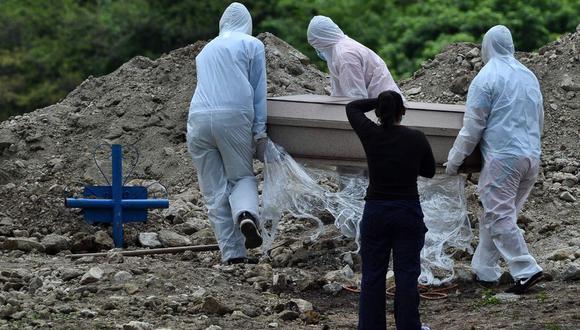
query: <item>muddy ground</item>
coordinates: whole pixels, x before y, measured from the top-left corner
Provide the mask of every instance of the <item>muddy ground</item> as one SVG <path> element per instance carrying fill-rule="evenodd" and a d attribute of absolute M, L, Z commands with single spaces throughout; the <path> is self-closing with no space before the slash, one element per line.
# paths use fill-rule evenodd
<path fill-rule="evenodd" d="M 126 249 L 215 243 L 185 144 L 185 123 L 188 105 L 195 86 L 194 58 L 206 42 L 198 42 L 153 60 L 138 56 L 109 75 L 89 78 L 58 104 L 0 122 L 0 325 L 0 329 L 50 328 L 131 329 L 351 329 L 356 327 L 358 294 L 342 289 L 342 285 L 355 284 L 360 276 L 360 263 L 353 241 L 342 239 L 332 224 L 314 245 L 305 239 L 314 226 L 288 217 L 283 218 L 280 235 L 268 259 L 257 265 L 222 266 L 217 252 L 190 253 L 141 257 L 123 257 L 111 251 L 106 257 L 71 260 L 69 253 L 108 251 L 113 247 L 109 227 L 87 225 L 78 211 L 63 208 L 63 197 L 68 194 L 80 195 L 83 184 L 105 184 L 91 158 L 93 148 L 100 143 L 136 144 L 141 159 L 134 172 L 132 184 L 148 184 L 158 179 L 168 190 L 172 207 L 151 212 L 147 224 L 126 224 Z M 545 269 L 548 279 L 522 298 L 498 294 L 509 284 L 489 290 L 471 282 L 468 255 L 456 254 L 457 286 L 449 290 L 446 300 L 422 300 L 422 320 L 434 329 L 580 329 L 580 226 L 580 50 L 580 31 L 564 36 L 534 53 L 519 53 L 517 57 L 539 77 L 543 91 L 546 119 L 541 176 L 518 221 L 534 255 Z M 464 104 L 468 85 L 482 65 L 476 44 L 453 44 L 424 65 L 411 79 L 399 83 L 409 100 Z M 309 59 L 273 35 L 262 34 L 267 51 L 269 95 L 328 93 L 326 76 L 309 63 Z M 477 219 L 480 209 L 474 187 L 478 176 L 472 176 L 467 187 L 471 221 L 477 241 Z M 106 173 L 108 169 L 105 150 L 96 154 Z M 261 165 L 256 161 L 256 174 L 261 178 Z M 392 298 L 388 298 L 388 310 L 392 310 Z M 148 232 L 154 240 L 139 235 Z"/>

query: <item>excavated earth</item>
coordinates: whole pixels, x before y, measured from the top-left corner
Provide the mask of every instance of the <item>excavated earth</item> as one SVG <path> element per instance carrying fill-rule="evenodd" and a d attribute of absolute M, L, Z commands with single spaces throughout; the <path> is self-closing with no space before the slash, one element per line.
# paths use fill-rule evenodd
<path fill-rule="evenodd" d="M 63 207 L 64 196 L 79 196 L 85 184 L 105 185 L 111 173 L 107 147 L 95 148 L 102 144 L 117 143 L 138 148 L 138 164 L 131 170 L 137 156 L 133 149 L 126 147 L 124 171 L 131 174 L 127 184 L 151 185 L 152 196 L 164 196 L 164 189 L 155 182 L 165 185 L 171 204 L 170 209 L 150 211 L 148 223 L 125 224 L 126 249 L 215 243 L 185 143 L 187 109 L 195 87 L 195 57 L 206 43 L 201 41 L 152 60 L 144 57 L 134 58 L 109 75 L 87 79 L 58 104 L 0 122 L 0 329 L 73 328 L 83 326 L 93 329 L 351 329 L 356 328 L 358 294 L 342 288 L 360 279 L 360 262 L 353 242 L 342 238 L 330 223 L 321 238 L 312 244 L 306 239 L 314 228 L 313 224 L 284 216 L 274 248 L 258 265 L 221 266 L 218 252 L 186 253 L 125 258 L 114 251 L 109 226 L 85 224 L 79 211 Z M 543 140 L 542 172 L 518 221 L 533 254 L 548 274 L 545 280 L 524 297 L 500 294 L 507 285 L 507 275 L 499 288 L 486 289 L 472 282 L 469 266 L 470 255 L 455 253 L 457 279 L 444 300 L 423 300 L 421 306 L 422 320 L 434 329 L 580 329 L 580 183 L 580 30 L 541 48 L 537 53 L 517 53 L 517 57 L 539 77 L 543 93 L 546 123 Z M 469 84 L 482 65 L 477 44 L 452 44 L 400 85 L 409 100 L 445 103 L 464 103 Z M 312 65 L 307 57 L 271 34 L 259 35 L 266 46 L 269 96 L 328 92 L 327 76 Z M 477 174 L 468 179 L 469 214 L 476 240 L 480 207 L 475 189 Z M 110 251 L 105 257 L 68 258 L 71 253 Z M 261 164 L 255 162 L 256 175 L 261 178 Z M 386 309 L 393 311 L 393 299 L 389 296 Z M 93 156 L 106 175 L 106 180 L 93 160 Z"/>

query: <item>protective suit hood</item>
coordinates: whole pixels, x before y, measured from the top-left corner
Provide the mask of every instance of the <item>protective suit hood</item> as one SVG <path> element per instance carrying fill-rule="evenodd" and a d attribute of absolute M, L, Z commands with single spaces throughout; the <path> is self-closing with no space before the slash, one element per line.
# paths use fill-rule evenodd
<path fill-rule="evenodd" d="M 219 23 L 220 35 L 226 32 L 237 32 L 244 33 L 250 35 L 252 34 L 252 19 L 250 13 L 244 5 L 237 2 L 234 2 L 227 7 L 222 15 Z"/>
<path fill-rule="evenodd" d="M 316 16 L 311 19 L 308 27 L 307 34 L 307 38 L 310 45 L 316 49 L 323 50 L 331 47 L 337 43 L 346 36 L 341 29 L 328 17 L 324 16 Z"/>
<path fill-rule="evenodd" d="M 488 63 L 492 58 L 509 56 L 512 57 L 515 51 L 512 36 L 508 28 L 502 25 L 497 25 L 488 30 L 488 31 L 484 36 L 482 43 L 482 59 L 484 63 Z"/>

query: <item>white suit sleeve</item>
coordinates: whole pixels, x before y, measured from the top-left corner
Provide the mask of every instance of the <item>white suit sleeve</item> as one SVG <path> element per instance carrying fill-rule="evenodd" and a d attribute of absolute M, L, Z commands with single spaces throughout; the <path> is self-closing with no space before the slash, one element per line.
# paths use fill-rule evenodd
<path fill-rule="evenodd" d="M 491 111 L 491 94 L 489 89 L 484 85 L 480 85 L 475 79 L 471 85 L 468 92 L 466 110 L 463 120 L 463 126 L 459 133 L 452 148 L 449 153 L 447 163 L 447 173 L 457 173 L 459 166 L 463 163 L 464 159 L 472 153 L 477 145 L 480 141 L 486 126 L 489 115 Z"/>
<path fill-rule="evenodd" d="M 266 64 L 264 47 L 261 43 L 259 49 L 251 61 L 250 66 L 249 80 L 254 92 L 254 120 L 252 130 L 255 140 L 266 137 L 266 130 L 267 110 L 266 106 L 267 98 L 267 93 Z"/>
<path fill-rule="evenodd" d="M 544 128 L 544 114 L 543 99 L 540 94 L 539 108 L 540 108 L 539 120 L 540 136 L 541 137 L 543 136 Z"/>
<path fill-rule="evenodd" d="M 360 61 L 355 54 L 344 53 L 338 66 L 338 76 L 336 80 L 337 87 L 333 90 L 332 95 L 352 97 L 355 98 L 367 98 L 368 94 L 363 69 Z"/>

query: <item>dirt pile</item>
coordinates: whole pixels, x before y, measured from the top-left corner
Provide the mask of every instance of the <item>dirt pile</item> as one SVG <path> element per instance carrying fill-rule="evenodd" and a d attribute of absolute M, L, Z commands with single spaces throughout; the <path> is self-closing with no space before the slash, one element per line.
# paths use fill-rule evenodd
<path fill-rule="evenodd" d="M 195 84 L 194 58 L 206 42 L 198 42 L 153 60 L 138 56 L 107 76 L 88 79 L 58 104 L 0 123 L 0 246 L 0 328 L 71 328 L 83 324 L 92 328 L 152 329 L 161 327 L 175 329 L 303 329 L 356 328 L 358 296 L 342 288 L 344 284 L 356 283 L 360 276 L 360 259 L 351 252 L 355 243 L 340 238 L 332 224 L 316 244 L 304 239 L 312 227 L 304 221 L 293 221 L 288 215 L 281 221 L 280 234 L 268 261 L 257 265 L 220 266 L 217 252 L 125 258 L 111 251 L 105 258 L 84 258 L 74 262 L 64 257 L 68 250 L 76 252 L 111 249 L 110 228 L 85 224 L 79 211 L 63 208 L 63 195 L 67 189 L 78 195 L 84 183 L 106 183 L 91 159 L 93 147 L 103 142 L 138 146 L 141 158 L 134 175 L 138 184 L 159 180 L 169 188 L 171 209 L 150 212 L 149 223 L 126 225 L 125 237 L 129 247 L 214 243 L 213 233 L 209 225 L 185 143 L 186 115 Z M 520 298 L 497 296 L 473 284 L 466 264 L 471 257 L 457 254 L 459 287 L 450 291 L 448 300 L 422 302 L 423 321 L 436 329 L 492 328 L 497 327 L 539 329 L 578 326 L 579 288 L 567 281 L 580 279 L 579 186 L 579 134 L 580 34 L 574 32 L 534 53 L 518 53 L 518 57 L 539 76 L 545 100 L 546 124 L 542 175 L 519 221 L 535 255 L 554 280 L 540 285 L 534 294 Z M 400 86 L 410 100 L 463 103 L 469 83 L 482 66 L 477 46 L 469 44 L 456 44 L 450 46 Z M 306 57 L 272 34 L 261 34 L 266 47 L 269 95 L 326 93 L 328 88 L 324 74 L 311 65 Z M 473 183 L 468 187 L 472 223 L 476 226 L 479 207 Z M 106 153 L 97 153 L 97 159 L 106 159 Z M 542 311 L 531 317 L 528 310 Z M 257 176 L 261 176 L 260 166 L 256 165 Z M 108 164 L 102 160 L 106 174 Z M 392 273 L 386 276 L 392 284 Z"/>
<path fill-rule="evenodd" d="M 106 184 L 92 160 L 92 152 L 96 145 L 106 142 L 137 146 L 140 154 L 139 163 L 133 174 L 134 178 L 160 181 L 169 188 L 170 195 L 182 193 L 196 185 L 195 173 L 185 146 L 186 122 L 189 103 L 195 88 L 196 74 L 194 59 L 207 42 L 199 42 L 174 51 L 154 61 L 144 57 L 136 57 L 111 74 L 96 78 L 90 77 L 58 104 L 25 115 L 14 117 L 0 124 L 0 217 L 13 218 L 14 226 L 9 230 L 26 230 L 30 236 L 42 238 L 49 233 L 72 235 L 79 230 L 79 215 L 62 208 L 63 191 L 68 188 L 77 195 L 83 183 Z M 266 33 L 259 36 L 266 46 L 268 78 L 268 92 L 269 96 L 306 93 L 323 94 L 326 83 L 324 74 L 311 65 L 308 58 L 275 36 Z M 106 160 L 109 151 L 105 149 L 97 155 L 99 160 Z M 104 171 L 109 176 L 111 170 L 104 161 Z M 188 201 L 197 202 L 198 193 Z M 5 235 L 9 229 L 4 228 Z"/>

